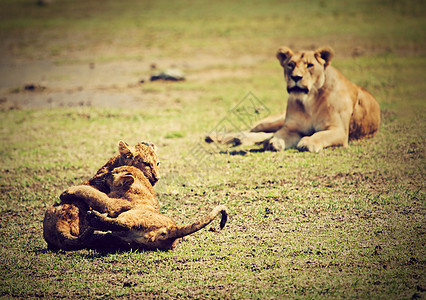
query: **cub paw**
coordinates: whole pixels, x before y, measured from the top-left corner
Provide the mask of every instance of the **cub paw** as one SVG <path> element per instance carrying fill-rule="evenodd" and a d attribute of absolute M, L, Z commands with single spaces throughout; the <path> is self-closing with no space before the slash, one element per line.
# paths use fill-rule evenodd
<path fill-rule="evenodd" d="M 65 191 L 61 193 L 60 198 L 61 202 L 64 203 L 71 203 L 75 198 L 75 197 L 70 189 L 69 189 L 65 190 Z"/>
<path fill-rule="evenodd" d="M 96 211 L 90 210 L 86 214 L 86 219 L 91 227 L 96 228 L 102 225 L 102 221 L 104 217 L 102 214 Z"/>
<path fill-rule="evenodd" d="M 272 137 L 272 138 L 264 142 L 264 148 L 265 150 L 276 151 L 280 151 L 285 149 L 285 142 L 283 139 L 276 137 Z"/>

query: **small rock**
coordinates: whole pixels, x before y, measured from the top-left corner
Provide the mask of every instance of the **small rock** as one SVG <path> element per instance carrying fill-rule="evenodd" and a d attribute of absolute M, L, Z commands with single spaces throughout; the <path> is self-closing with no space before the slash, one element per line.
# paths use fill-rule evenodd
<path fill-rule="evenodd" d="M 21 106 L 17 103 L 7 100 L 9 99 L 4 98 L 0 98 L 0 111 L 18 110 L 21 109 Z"/>
<path fill-rule="evenodd" d="M 39 0 L 35 3 L 40 6 L 44 6 L 52 4 L 54 1 L 55 0 Z"/>
<path fill-rule="evenodd" d="M 155 74 L 151 76 L 150 81 L 162 80 L 173 81 L 180 81 L 185 80 L 185 76 L 183 72 L 179 69 L 169 69 L 162 72 Z"/>
<path fill-rule="evenodd" d="M 357 57 L 363 55 L 365 53 L 365 49 L 364 49 L 361 47 L 355 47 L 352 49 L 352 53 L 351 53 L 353 57 Z"/>
<path fill-rule="evenodd" d="M 24 90 L 27 91 L 41 91 L 46 89 L 46 87 L 39 84 L 29 83 L 24 85 Z"/>

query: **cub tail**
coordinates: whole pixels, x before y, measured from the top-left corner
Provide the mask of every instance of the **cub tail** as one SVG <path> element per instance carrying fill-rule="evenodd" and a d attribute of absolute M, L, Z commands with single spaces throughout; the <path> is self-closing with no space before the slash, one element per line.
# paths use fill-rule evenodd
<path fill-rule="evenodd" d="M 203 228 L 213 221 L 221 213 L 220 229 L 223 229 L 227 221 L 228 215 L 228 211 L 227 207 L 223 205 L 219 205 L 214 208 L 210 213 L 201 219 L 191 224 L 183 226 L 178 226 L 174 232 L 169 235 L 170 238 L 181 238 L 196 232 Z"/>

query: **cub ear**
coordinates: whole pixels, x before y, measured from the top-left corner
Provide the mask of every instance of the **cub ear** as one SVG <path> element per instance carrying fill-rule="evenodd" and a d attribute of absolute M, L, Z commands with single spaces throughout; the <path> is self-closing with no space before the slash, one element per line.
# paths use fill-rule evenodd
<path fill-rule="evenodd" d="M 329 47 L 322 47 L 324 48 L 317 49 L 315 52 L 315 56 L 319 62 L 324 64 L 324 68 L 328 66 L 330 63 L 334 55 L 334 50 Z"/>
<path fill-rule="evenodd" d="M 140 143 L 148 146 L 152 148 L 153 148 L 154 152 L 158 151 L 157 150 L 157 148 L 155 144 L 151 142 L 142 142 Z"/>
<path fill-rule="evenodd" d="M 293 52 L 287 47 L 282 47 L 278 49 L 276 56 L 280 63 L 283 68 L 285 64 L 285 61 L 289 59 L 292 55 L 293 57 Z"/>
<path fill-rule="evenodd" d="M 132 175 L 124 175 L 122 178 L 123 182 L 122 183 L 123 186 L 125 186 L 129 187 L 134 183 L 135 179 Z"/>
<path fill-rule="evenodd" d="M 120 141 L 118 147 L 119 153 L 123 156 L 127 157 L 132 155 L 132 152 L 128 145 L 124 141 Z"/>

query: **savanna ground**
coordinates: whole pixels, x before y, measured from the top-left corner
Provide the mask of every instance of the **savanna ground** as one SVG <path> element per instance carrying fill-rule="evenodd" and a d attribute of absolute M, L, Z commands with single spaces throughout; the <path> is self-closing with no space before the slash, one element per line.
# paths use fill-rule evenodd
<path fill-rule="evenodd" d="M 33 0 L 0 0 L 1 192 L 0 215 L 0 297 L 5 298 L 224 298 L 228 299 L 265 298 L 426 298 L 425 122 L 426 10 L 425 1 L 334 1 L 145 1 L 57 0 L 46 6 L 37 6 Z M 203 230 L 182 241 L 175 250 L 167 252 L 146 252 L 138 251 L 106 253 L 89 250 L 56 253 L 47 250 L 42 234 L 42 221 L 46 207 L 55 202 L 63 190 L 88 178 L 114 154 L 121 139 L 131 144 L 148 139 L 158 144 L 162 177 L 156 188 L 162 211 L 180 224 L 187 223 L 217 204 L 226 204 L 230 210 L 229 222 L 223 231 Z M 283 45 L 302 50 L 329 44 L 337 52 L 333 64 L 353 81 L 368 89 L 379 101 L 382 111 L 381 130 L 373 139 L 351 142 L 349 148 L 324 149 L 320 154 L 303 153 L 293 150 L 277 153 L 257 151 L 260 147 L 219 148 L 203 143 L 203 137 L 212 130 L 243 130 L 260 116 L 284 111 L 287 97 L 280 67 L 274 56 L 276 49 Z M 182 82 L 148 82 L 153 66 L 158 70 L 176 66 L 186 72 L 187 80 Z M 34 84 L 35 90 L 25 90 L 25 84 Z"/>

